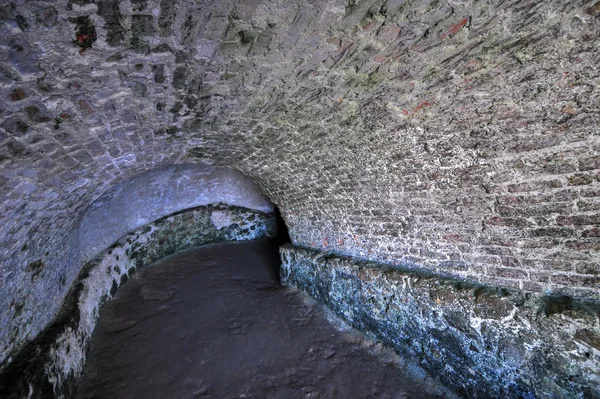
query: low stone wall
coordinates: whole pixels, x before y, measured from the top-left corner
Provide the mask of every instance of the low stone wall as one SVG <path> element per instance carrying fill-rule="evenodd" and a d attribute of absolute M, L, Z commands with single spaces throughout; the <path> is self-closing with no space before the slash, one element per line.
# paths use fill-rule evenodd
<path fill-rule="evenodd" d="M 177 251 L 205 244 L 229 241 L 246 240 L 275 236 L 277 227 L 274 214 L 233 206 L 217 204 L 184 211 L 155 221 L 125 236 L 84 266 L 83 270 L 68 296 L 59 316 L 52 325 L 41 334 L 20 353 L 6 372 L 0 378 L 0 398 L 67 398 L 73 396 L 83 368 L 90 339 L 103 304 L 113 296 L 120 285 L 124 283 L 136 269 L 153 263 Z"/>
<path fill-rule="evenodd" d="M 359 261 L 292 246 L 288 244 L 281 248 L 282 263 L 281 284 L 296 286 L 325 304 L 353 326 L 394 349 L 407 360 L 413 360 L 462 396 L 469 398 L 600 398 L 600 304 L 561 296 L 549 296 L 472 284 L 406 269 Z"/>

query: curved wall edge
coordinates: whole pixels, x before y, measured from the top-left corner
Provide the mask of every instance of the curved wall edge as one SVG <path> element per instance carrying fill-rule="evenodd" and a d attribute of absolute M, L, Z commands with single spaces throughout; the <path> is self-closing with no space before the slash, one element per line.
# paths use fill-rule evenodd
<path fill-rule="evenodd" d="M 177 251 L 211 243 L 248 240 L 275 236 L 277 232 L 275 213 L 222 204 L 208 205 L 180 212 L 145 225 L 133 232 L 124 236 L 85 265 L 68 295 L 59 315 L 49 327 L 19 353 L 0 378 L 0 398 L 68 398 L 73 396 L 84 365 L 89 342 L 104 302 L 112 297 L 120 285 L 124 283 L 137 268 L 147 266 Z"/>
<path fill-rule="evenodd" d="M 160 218 L 185 209 L 215 203 L 222 203 L 271 213 L 274 209 L 272 204 L 256 185 L 240 172 L 232 169 L 198 164 L 181 164 L 168 166 L 147 171 L 116 185 L 97 199 L 86 211 L 77 230 L 77 242 L 82 262 L 88 261 L 117 239 L 125 234 Z"/>

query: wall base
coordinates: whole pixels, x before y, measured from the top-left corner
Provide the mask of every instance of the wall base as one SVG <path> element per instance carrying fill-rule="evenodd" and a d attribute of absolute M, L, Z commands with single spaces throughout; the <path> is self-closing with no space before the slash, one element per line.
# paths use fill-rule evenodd
<path fill-rule="evenodd" d="M 279 249 L 282 257 L 281 278 L 282 284 L 298 287 L 325 304 L 354 327 L 389 346 L 406 359 L 414 359 L 422 367 L 462 396 L 470 398 L 500 397 L 505 398 L 600 398 L 600 304 L 566 297 L 554 297 L 483 286 L 406 269 L 359 261 L 292 246 L 288 244 Z"/>

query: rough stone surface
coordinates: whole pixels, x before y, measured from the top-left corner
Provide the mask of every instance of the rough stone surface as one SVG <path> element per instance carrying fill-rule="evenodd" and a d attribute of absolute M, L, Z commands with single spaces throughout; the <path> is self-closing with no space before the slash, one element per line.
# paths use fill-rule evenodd
<path fill-rule="evenodd" d="M 86 210 L 102 193 L 142 172 L 174 164 L 196 162 L 233 167 L 256 181 L 282 212 L 296 244 L 392 264 L 403 264 L 493 285 L 598 299 L 600 273 L 600 137 L 598 133 L 600 105 L 600 9 L 596 0 L 451 0 L 429 1 L 377 0 L 312 0 L 304 3 L 285 0 L 158 0 L 136 1 L 99 0 L 3 1 L 0 10 L 0 325 L 11 327 L 0 329 L 0 371 L 9 361 L 10 353 L 33 339 L 57 313 L 63 298 L 80 269 L 73 234 Z"/>
<path fill-rule="evenodd" d="M 388 349 L 352 329 L 301 291 L 281 286 L 279 282 L 280 259 L 276 239 L 262 239 L 249 241 L 208 245 L 177 253 L 139 271 L 120 288 L 116 297 L 103 308 L 92 337 L 84 371 L 74 399 L 134 398 L 153 399 L 176 398 L 188 399 L 221 398 L 293 399 L 308 398 L 397 399 L 458 399 L 432 379 Z"/>
<path fill-rule="evenodd" d="M 136 269 L 153 263 L 177 251 L 209 243 L 255 239 L 275 236 L 277 231 L 276 220 L 274 214 L 243 208 L 217 204 L 188 210 L 159 220 L 123 237 L 85 266 L 68 296 L 60 317 L 33 342 L 22 351 L 0 379 L 0 398 L 67 398 L 72 397 L 83 368 L 90 339 L 103 304 L 113 296 L 120 285 L 126 281 Z M 220 223 L 213 222 L 216 217 Z"/>
<path fill-rule="evenodd" d="M 0 299 L 0 320 L 5 320 L 6 328 L 0 329 L 0 342 L 5 341 L 4 347 L 0 354 L 0 359 L 18 351 L 24 343 L 48 325 L 61 305 L 64 297 L 85 264 L 125 234 L 162 217 L 182 210 L 213 203 L 220 203 L 252 209 L 263 212 L 273 212 L 273 205 L 257 186 L 239 172 L 230 169 L 196 164 L 180 164 L 153 169 L 119 183 L 103 193 L 77 217 L 72 231 L 65 237 L 58 239 L 60 232 L 52 230 L 45 233 L 57 240 L 52 248 L 54 255 L 48 251 L 36 258 L 27 261 L 26 267 L 14 271 L 13 276 L 2 288 Z M 25 242 L 20 250 L 20 254 L 26 253 L 33 243 Z M 7 259 L 4 268 L 8 269 L 19 259 Z M 8 362 L 0 363 L 0 370 Z M 42 211 L 43 203 L 36 206 Z M 56 195 L 49 198 L 57 200 Z M 50 296 L 53 301 L 46 300 Z"/>
<path fill-rule="evenodd" d="M 282 260 L 281 283 L 299 288 L 326 305 L 353 326 L 392 347 L 404 358 L 418 359 L 422 367 L 466 398 L 600 398 L 600 303 L 579 301 L 563 296 L 549 296 L 471 284 L 453 279 L 446 279 L 397 267 L 393 268 L 370 262 L 359 262 L 312 250 L 299 248 L 288 244 L 280 249 Z"/>

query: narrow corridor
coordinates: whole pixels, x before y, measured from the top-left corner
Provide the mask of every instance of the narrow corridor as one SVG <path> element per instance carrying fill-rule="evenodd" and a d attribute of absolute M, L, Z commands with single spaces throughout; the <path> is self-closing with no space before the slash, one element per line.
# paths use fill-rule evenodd
<path fill-rule="evenodd" d="M 301 292 L 279 286 L 278 280 L 279 257 L 275 240 L 265 239 L 256 241 L 211 245 L 178 253 L 138 272 L 119 291 L 116 298 L 106 304 L 92 339 L 92 343 L 78 397 L 88 399 L 151 398 L 444 398 L 429 379 L 412 380 L 399 366 L 398 359 L 387 350 L 365 340 L 355 332 L 336 329 L 319 306 L 310 303 Z"/>

